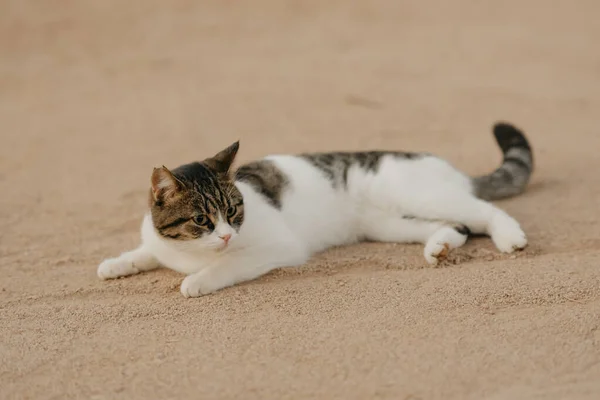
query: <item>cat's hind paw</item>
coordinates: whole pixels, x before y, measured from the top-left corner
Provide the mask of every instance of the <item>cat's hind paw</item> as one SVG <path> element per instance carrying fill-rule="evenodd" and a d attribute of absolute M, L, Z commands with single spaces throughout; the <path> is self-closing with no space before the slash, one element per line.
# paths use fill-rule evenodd
<path fill-rule="evenodd" d="M 519 230 L 510 233 L 502 234 L 497 234 L 492 238 L 494 243 L 499 250 L 504 253 L 512 253 L 516 251 L 520 251 L 524 249 L 527 245 L 528 241 L 524 232 Z"/>
<path fill-rule="evenodd" d="M 450 251 L 450 245 L 447 243 L 431 243 L 433 244 L 428 244 L 425 248 L 424 254 L 427 261 L 430 265 L 436 265 L 440 262 L 446 259 Z"/>
<path fill-rule="evenodd" d="M 436 231 L 429 239 L 426 244 L 424 251 L 424 255 L 428 263 L 432 265 L 436 265 L 447 258 L 452 249 L 460 247 L 464 245 L 468 236 L 463 232 L 451 227 L 443 227 Z"/>
<path fill-rule="evenodd" d="M 509 253 L 522 250 L 527 246 L 528 242 L 526 235 L 515 220 L 511 218 L 504 218 L 496 221 L 496 222 L 491 235 L 492 240 L 500 252 Z"/>
<path fill-rule="evenodd" d="M 140 272 L 134 265 L 132 261 L 120 257 L 118 258 L 112 258 L 106 259 L 98 266 L 97 273 L 98 277 L 103 280 L 112 279 L 136 274 Z"/>

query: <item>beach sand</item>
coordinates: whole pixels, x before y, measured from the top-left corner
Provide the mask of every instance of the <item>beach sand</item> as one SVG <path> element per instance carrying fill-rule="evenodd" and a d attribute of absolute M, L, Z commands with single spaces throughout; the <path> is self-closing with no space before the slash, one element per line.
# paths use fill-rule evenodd
<path fill-rule="evenodd" d="M 404 2 L 381 0 L 367 2 L 258 0 L 251 2 L 130 0 L 44 2 L 2 1 L 0 17 L 0 300 L 0 398 L 5 399 L 462 399 L 598 399 L 600 395 L 600 123 L 600 30 L 598 1 L 454 1 Z M 178 290 L 183 276 L 165 269 L 114 281 L 99 281 L 95 269 L 102 260 L 137 246 L 152 167 L 201 160 L 240 138 L 240 163 L 269 154 L 311 151 L 385 149 L 434 152 L 473 176 L 491 172 L 502 158 L 490 128 L 498 120 L 511 121 L 526 132 L 534 149 L 536 170 L 525 195 L 497 203 L 519 221 L 531 240 L 528 249 L 512 256 L 499 253 L 488 238 L 473 239 L 437 269 L 426 265 L 422 245 L 366 243 L 327 251 L 300 268 L 278 270 L 260 279 L 196 299 L 184 299 Z"/>

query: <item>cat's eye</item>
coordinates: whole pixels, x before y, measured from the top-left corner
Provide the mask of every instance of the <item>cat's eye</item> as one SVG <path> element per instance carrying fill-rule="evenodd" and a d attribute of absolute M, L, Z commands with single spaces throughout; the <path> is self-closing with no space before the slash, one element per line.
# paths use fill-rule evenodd
<path fill-rule="evenodd" d="M 229 218 L 233 217 L 236 213 L 237 209 L 237 207 L 229 207 L 227 210 L 227 217 Z"/>
<path fill-rule="evenodd" d="M 194 216 L 193 221 L 198 225 L 203 226 L 208 225 L 210 221 L 208 219 L 205 215 L 199 215 L 195 217 Z"/>

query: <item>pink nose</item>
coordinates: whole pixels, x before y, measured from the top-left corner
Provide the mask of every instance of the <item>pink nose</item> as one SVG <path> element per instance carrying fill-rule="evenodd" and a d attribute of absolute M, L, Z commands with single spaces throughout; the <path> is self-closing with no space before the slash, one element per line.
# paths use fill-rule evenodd
<path fill-rule="evenodd" d="M 226 244 L 227 244 L 231 237 L 231 234 L 225 234 L 227 235 L 219 236 Z"/>

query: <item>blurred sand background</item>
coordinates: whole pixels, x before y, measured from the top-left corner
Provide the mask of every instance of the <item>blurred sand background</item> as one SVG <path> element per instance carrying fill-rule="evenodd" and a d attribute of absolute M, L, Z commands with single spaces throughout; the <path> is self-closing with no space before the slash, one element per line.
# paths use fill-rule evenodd
<path fill-rule="evenodd" d="M 0 0 L 0 399 L 304 399 L 600 399 L 600 137 L 599 130 L 600 88 L 600 4 L 596 1 L 363 1 L 160 1 L 156 0 L 60 1 Z M 136 245 L 152 167 L 164 164 L 170 167 L 204 157 L 241 138 L 240 162 L 272 153 L 378 148 L 434 151 L 473 175 L 493 170 L 501 160 L 489 128 L 498 119 L 510 120 L 526 131 L 534 146 L 537 168 L 527 194 L 499 204 L 519 220 L 530 238 L 530 248 L 516 256 L 499 255 L 488 239 L 474 239 L 441 268 L 427 267 L 420 245 L 366 244 L 328 251 L 303 268 L 276 271 L 262 279 L 188 301 L 178 293 L 182 275 L 163 270 L 112 282 L 99 282 L 95 271 L 99 261 Z"/>

